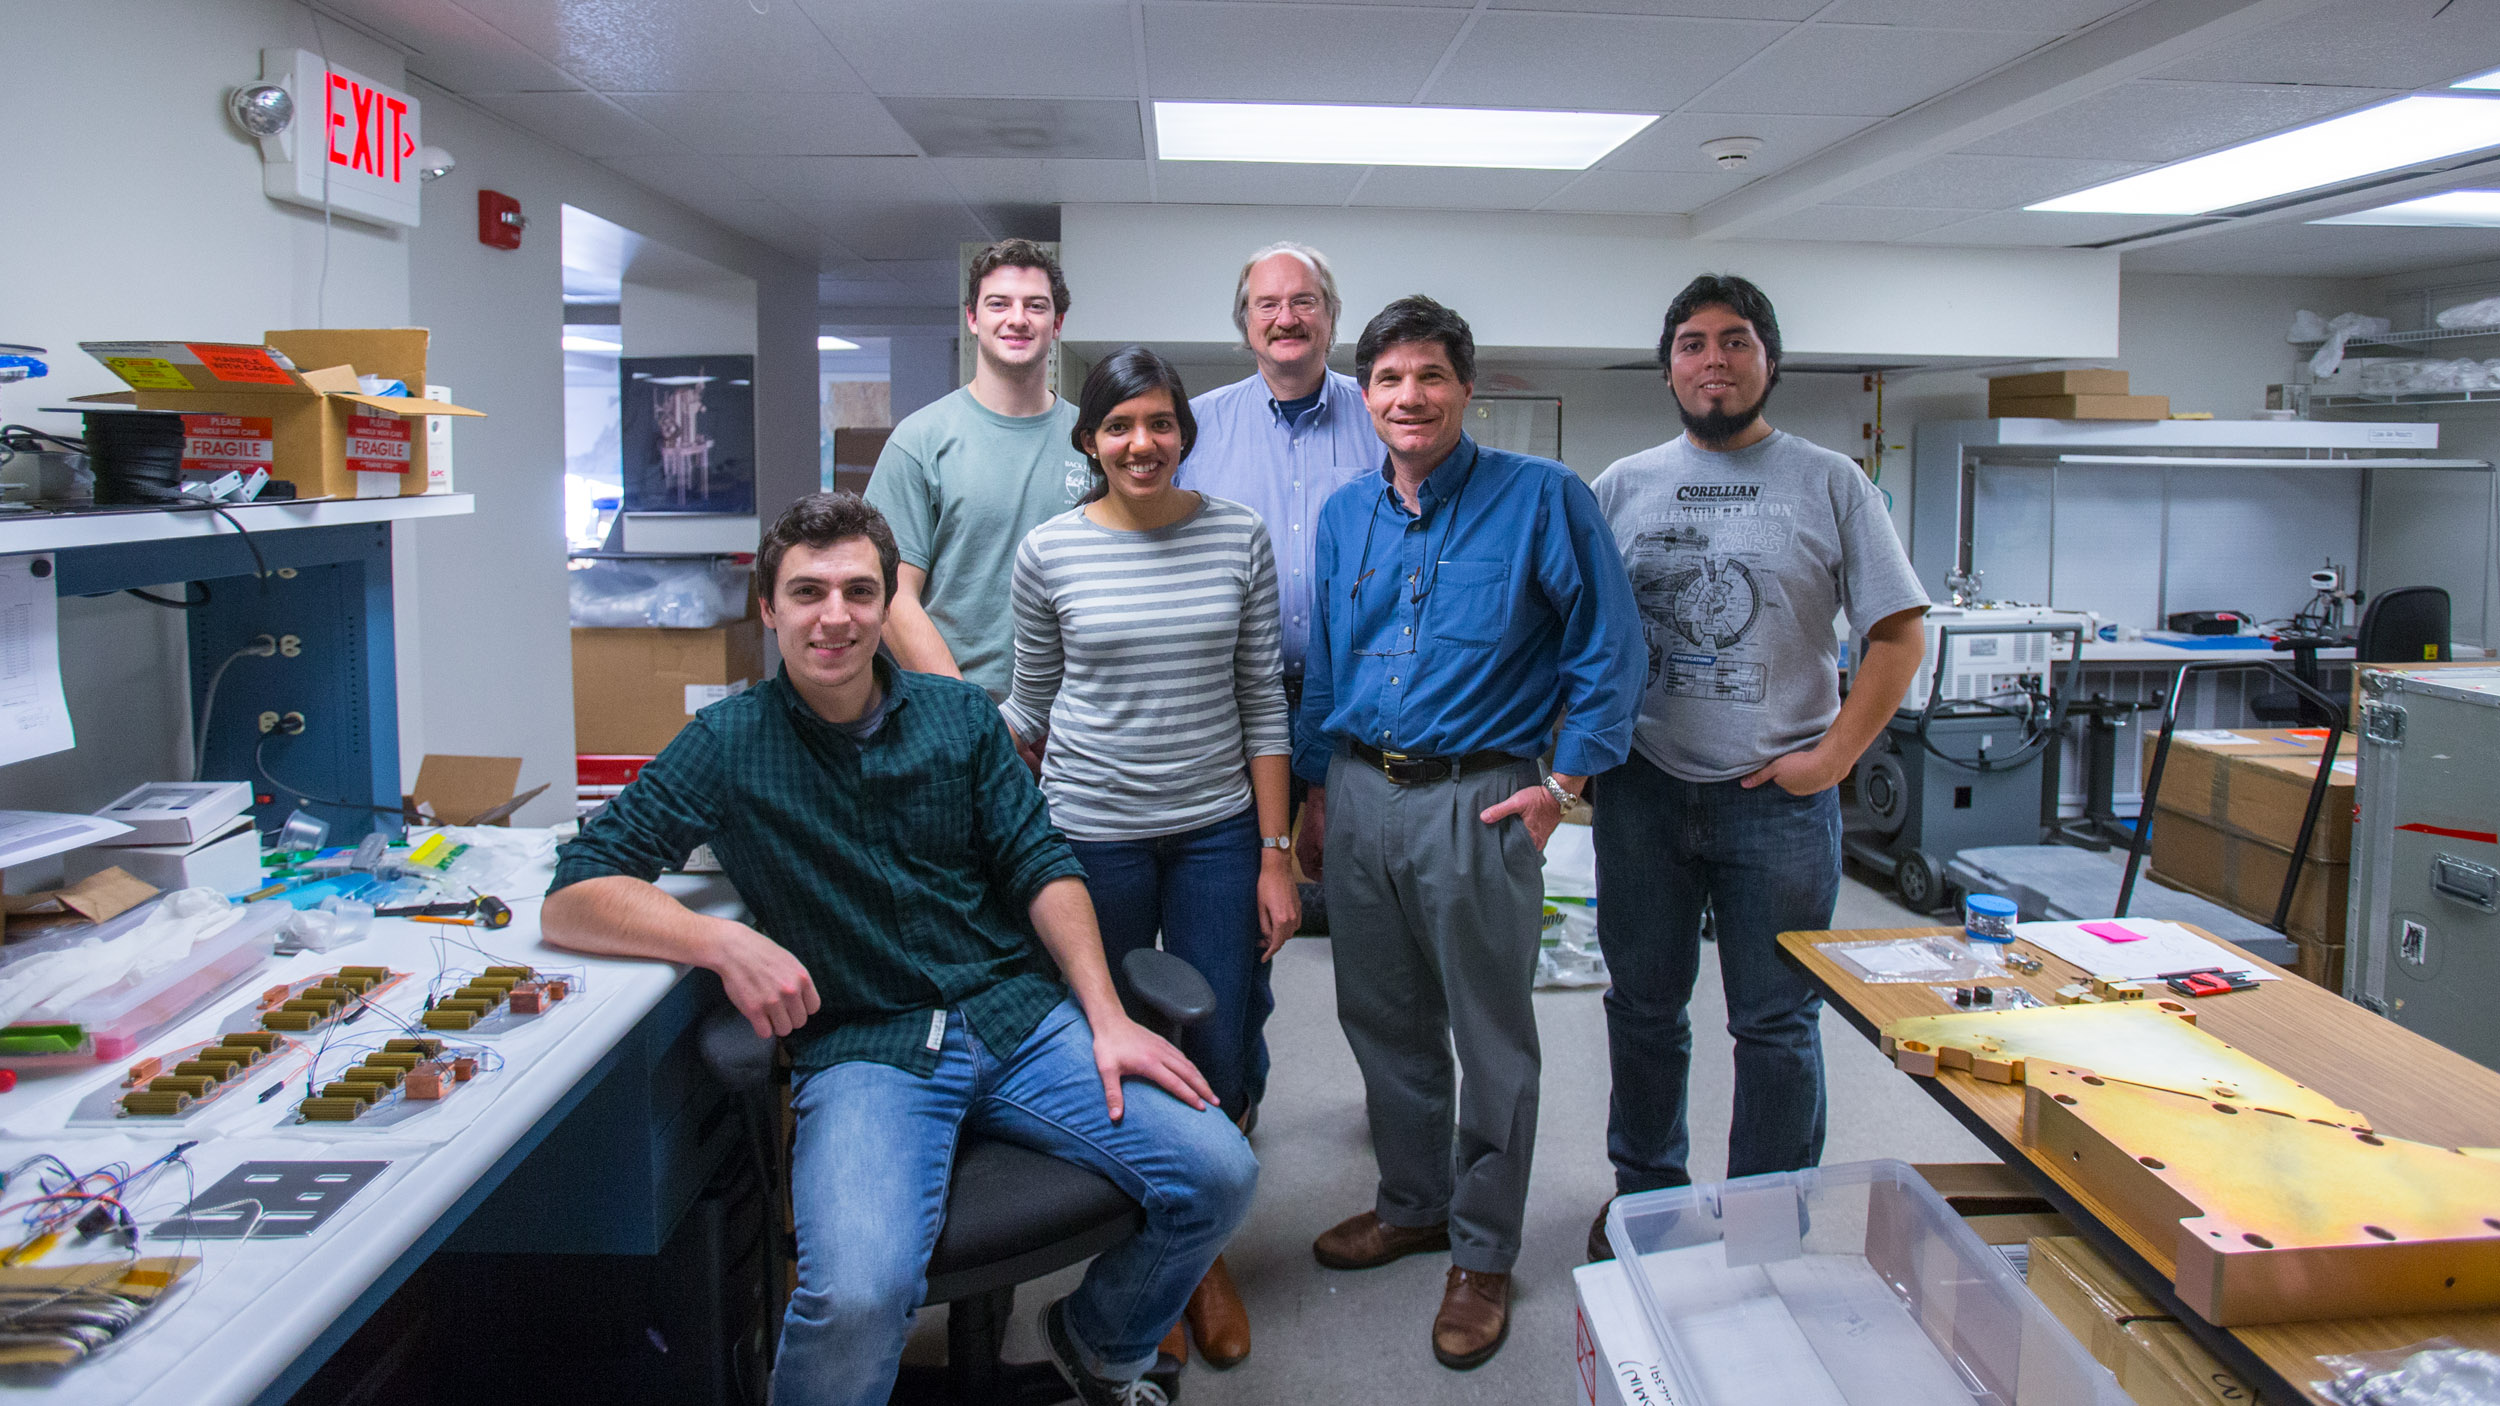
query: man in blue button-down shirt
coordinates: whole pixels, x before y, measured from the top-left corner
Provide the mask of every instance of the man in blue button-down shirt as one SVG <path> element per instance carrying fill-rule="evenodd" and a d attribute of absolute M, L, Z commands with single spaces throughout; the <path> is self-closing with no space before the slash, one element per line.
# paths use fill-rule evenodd
<path fill-rule="evenodd" d="M 1386 450 L 1384 470 L 1341 488 L 1321 510 L 1297 772 L 1311 783 L 1299 854 L 1327 886 L 1340 1019 L 1361 1069 L 1380 1180 L 1375 1206 L 1322 1234 L 1313 1249 L 1323 1266 L 1356 1270 L 1446 1246 L 1453 1258 L 1431 1337 L 1437 1359 L 1461 1370 L 1489 1360 L 1504 1340 L 1536 1125 L 1540 1057 L 1531 994 L 1538 949 L 1543 844 L 1590 774 L 1619 766 L 1628 754 L 1646 659 L 1636 607 L 1613 537 L 1589 488 L 1561 463 L 1480 447 L 1461 430 L 1475 375 L 1473 334 L 1460 316 L 1426 297 L 1409 297 L 1384 308 L 1357 340 L 1357 377 Z M 1453 1144 L 1452 1044 L 1461 1081 Z M 1553 775 L 1536 759 L 1552 746 Z"/>

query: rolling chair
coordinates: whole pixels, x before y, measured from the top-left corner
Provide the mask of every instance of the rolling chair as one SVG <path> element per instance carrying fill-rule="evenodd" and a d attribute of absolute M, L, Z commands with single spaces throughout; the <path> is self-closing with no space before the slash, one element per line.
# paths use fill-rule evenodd
<path fill-rule="evenodd" d="M 2445 662 L 2450 659 L 2451 601 L 2445 588 L 2415 585 L 2381 592 L 2367 603 L 2352 643 L 2355 665 Z M 2323 725 L 2327 720 L 2316 706 L 2289 692 L 2259 695 L 2249 700 L 2249 711 L 2256 720 L 2267 725 Z M 2321 682 L 2315 653 L 2345 642 L 2325 636 L 2284 636 L 2275 648 L 2294 654 L 2295 674 L 2314 687 Z"/>
<path fill-rule="evenodd" d="M 1069 1399 L 1068 1390 L 1049 1362 L 1007 1363 L 1001 1357 L 1017 1285 L 1094 1257 L 1143 1229 L 1144 1211 L 1112 1183 L 1092 1171 L 1010 1143 L 968 1134 L 958 1149 L 942 1230 L 929 1262 L 924 1306 L 948 1305 L 947 1362 L 943 1369 L 904 1367 L 893 1400 L 898 1403 L 955 1403 L 959 1406 L 1035 1406 Z M 1185 961 L 1158 949 L 1133 951 L 1122 963 L 1123 991 L 1140 1021 L 1167 1038 L 1213 1014 L 1215 996 L 1203 977 Z M 706 1061 L 725 1086 L 752 1106 L 771 1103 L 775 1080 L 774 1042 L 759 1036 L 733 1008 L 711 1015 L 701 1041 Z M 768 1129 L 777 1123 L 759 1113 L 749 1121 L 750 1137 L 768 1168 L 781 1162 Z"/>

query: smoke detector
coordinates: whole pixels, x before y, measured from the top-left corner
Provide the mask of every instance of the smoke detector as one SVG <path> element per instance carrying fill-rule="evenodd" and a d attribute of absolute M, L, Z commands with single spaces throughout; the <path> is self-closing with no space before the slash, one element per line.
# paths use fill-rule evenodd
<path fill-rule="evenodd" d="M 1700 150 L 1723 170 L 1741 170 L 1760 152 L 1764 143 L 1760 138 L 1739 136 L 1714 139 L 1701 143 Z"/>

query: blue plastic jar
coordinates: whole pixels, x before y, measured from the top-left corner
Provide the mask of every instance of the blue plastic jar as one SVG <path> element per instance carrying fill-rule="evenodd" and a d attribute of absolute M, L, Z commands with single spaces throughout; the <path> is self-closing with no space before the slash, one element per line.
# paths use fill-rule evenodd
<path fill-rule="evenodd" d="M 1987 943 L 2000 950 L 2015 941 L 2014 926 L 2018 919 L 2018 906 L 2013 900 L 1999 895 L 1975 893 L 1966 896 L 1963 907 L 1966 940 L 1975 943 Z"/>

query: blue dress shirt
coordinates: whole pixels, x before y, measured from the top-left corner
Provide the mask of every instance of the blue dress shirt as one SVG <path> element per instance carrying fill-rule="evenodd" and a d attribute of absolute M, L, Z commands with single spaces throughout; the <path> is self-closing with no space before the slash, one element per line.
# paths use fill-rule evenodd
<path fill-rule="evenodd" d="M 1313 631 L 1294 766 L 1307 781 L 1321 784 L 1340 738 L 1418 756 L 1459 756 L 1485 749 L 1531 758 L 1544 753 L 1558 713 L 1564 717 L 1552 764 L 1558 773 L 1584 775 L 1607 771 L 1626 760 L 1645 678 L 1646 649 L 1628 577 L 1592 490 L 1560 462 L 1481 447 L 1465 435 L 1417 490 L 1421 514 L 1409 514 L 1383 471 L 1337 490 L 1321 510 L 1316 555 Z"/>
<path fill-rule="evenodd" d="M 1341 485 L 1380 469 L 1386 455 L 1355 380 L 1330 370 L 1323 377 L 1318 404 L 1296 419 L 1287 420 L 1260 374 L 1195 396 L 1190 405 L 1198 424 L 1198 437 L 1175 482 L 1247 505 L 1266 523 L 1276 558 L 1284 667 L 1288 675 L 1302 675 L 1310 632 L 1311 584 L 1320 509 Z"/>

